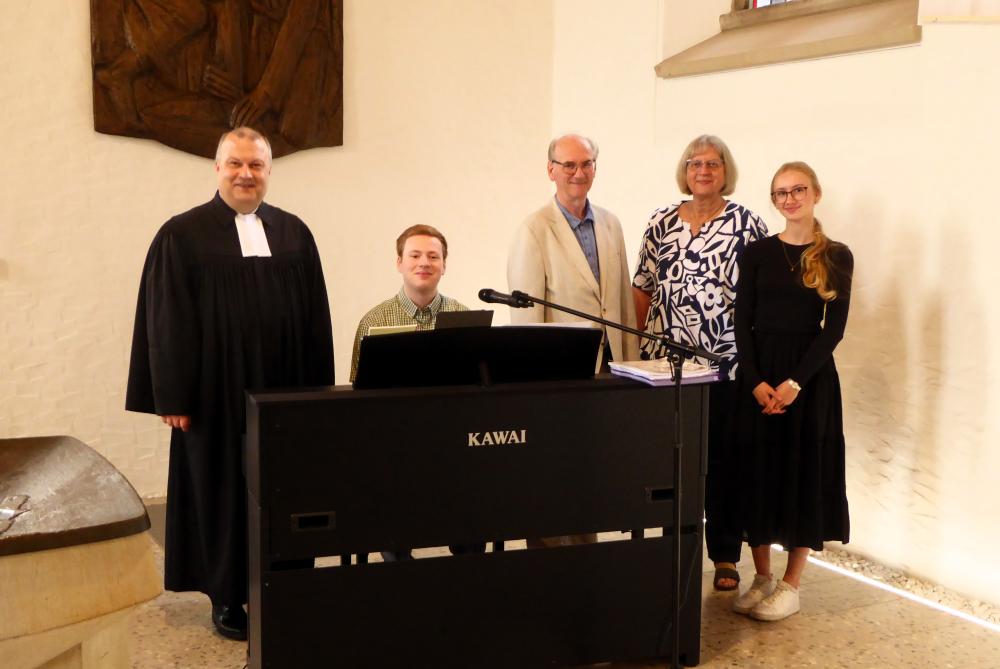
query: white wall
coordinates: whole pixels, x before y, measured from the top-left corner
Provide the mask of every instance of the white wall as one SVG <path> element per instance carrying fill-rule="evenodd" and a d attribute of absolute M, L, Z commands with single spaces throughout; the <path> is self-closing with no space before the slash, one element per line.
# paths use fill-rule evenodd
<path fill-rule="evenodd" d="M 1000 418 L 993 412 L 1000 389 L 1000 316 L 991 301 L 1000 231 L 991 216 L 1000 138 L 994 125 L 1000 96 L 993 67 L 1000 55 L 997 24 L 926 26 L 919 47 L 666 81 L 654 78 L 654 64 L 706 35 L 729 0 L 631 0 L 625 4 L 590 0 L 422 1 L 348 0 L 345 11 L 345 147 L 307 151 L 276 161 L 269 200 L 302 215 L 320 243 L 333 307 L 338 377 L 345 380 L 354 325 L 368 307 L 397 290 L 391 242 L 402 228 L 417 221 L 439 225 L 451 241 L 452 257 L 442 290 L 471 305 L 480 286 L 503 287 L 506 246 L 514 226 L 550 192 L 542 156 L 551 133 L 575 130 L 593 135 L 603 148 L 593 200 L 620 214 L 633 261 L 648 212 L 679 197 L 671 175 L 679 152 L 691 137 L 705 131 L 721 135 L 735 152 L 743 174 L 735 198 L 762 214 L 776 231 L 779 221 L 767 200 L 768 179 L 780 161 L 802 158 L 816 166 L 827 192 L 820 211 L 831 235 L 852 245 L 857 261 L 856 288 L 847 337 L 836 354 L 844 385 L 853 548 L 982 599 L 1000 603 L 1000 572 L 989 568 L 998 552 L 996 474 L 1000 466 Z M 99 135 L 92 131 L 88 1 L 38 0 L 5 5 L 0 30 L 0 96 L 5 157 L 0 178 L 0 437 L 70 433 L 93 445 L 122 469 L 144 496 L 165 492 L 166 432 L 153 417 L 126 414 L 122 408 L 136 288 L 143 256 L 156 229 L 169 215 L 211 197 L 212 163 L 144 141 Z"/>
<path fill-rule="evenodd" d="M 1000 53 L 1000 24 L 926 25 L 921 46 L 680 79 L 656 80 L 653 65 L 687 45 L 730 3 L 657 0 L 614 5 L 596 0 L 556 0 L 553 117 L 556 128 L 567 123 L 593 134 L 602 146 L 598 201 L 620 214 L 634 259 L 649 211 L 680 197 L 671 175 L 680 152 L 691 138 L 705 131 L 720 135 L 732 148 L 742 173 L 734 198 L 761 214 L 776 233 L 782 222 L 767 200 L 773 170 L 785 160 L 804 159 L 816 168 L 826 191 L 819 212 L 830 235 L 851 245 L 856 259 L 855 289 L 847 334 L 836 355 L 844 390 L 852 540 L 849 548 L 982 599 L 1000 603 L 1000 572 L 990 568 L 999 552 L 997 474 L 1000 467 L 998 394 L 1000 387 L 1000 313 L 993 306 L 1000 228 L 993 220 L 1000 138 L 995 120 L 1000 98 L 995 69 Z"/>
<path fill-rule="evenodd" d="M 321 250 L 333 311 L 338 380 L 347 381 L 354 330 L 362 313 L 398 290 L 400 279 L 394 268 L 394 239 L 411 223 L 433 223 L 449 237 L 451 253 L 442 291 L 472 306 L 480 286 L 505 287 L 505 250 L 514 226 L 549 194 L 544 155 L 551 130 L 552 11 L 550 2 L 437 0 L 407 3 L 390 0 L 347 0 L 345 10 L 345 140 L 342 148 L 310 150 L 275 161 L 269 200 L 300 215 L 312 228 Z M 89 1 L 38 0 L 5 4 L 0 30 L 0 97 L 5 150 L 0 203 L 0 437 L 69 433 L 92 445 L 119 467 L 144 497 L 165 494 L 168 431 L 153 417 L 122 411 L 138 278 L 145 253 L 156 230 L 169 216 L 209 199 L 214 191 L 213 163 L 150 142 L 95 134 L 92 119 Z M 506 309 L 500 308 L 497 321 L 507 321 Z"/>

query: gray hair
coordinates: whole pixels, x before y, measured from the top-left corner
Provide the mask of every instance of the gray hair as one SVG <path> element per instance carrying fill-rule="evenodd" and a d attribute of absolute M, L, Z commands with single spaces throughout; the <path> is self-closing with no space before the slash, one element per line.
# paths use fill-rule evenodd
<path fill-rule="evenodd" d="M 231 137 L 243 139 L 250 139 L 256 141 L 261 141 L 265 145 L 268 163 L 272 163 L 272 151 L 271 146 L 266 136 L 260 132 L 248 126 L 241 126 L 223 133 L 220 138 L 217 147 L 215 162 L 219 164 L 223 144 Z"/>
<path fill-rule="evenodd" d="M 590 147 L 593 159 L 596 160 L 599 152 L 599 147 L 593 140 L 588 137 L 574 133 L 570 133 L 552 139 L 548 148 L 548 161 L 552 162 L 555 158 L 555 149 L 558 143 L 564 139 L 571 138 L 575 138 L 585 143 Z"/>
<path fill-rule="evenodd" d="M 692 194 L 687 182 L 687 161 L 702 148 L 709 147 L 715 149 L 724 163 L 725 171 L 725 180 L 721 192 L 722 196 L 734 193 L 738 177 L 738 169 L 734 159 L 727 145 L 717 136 L 705 134 L 697 137 L 688 144 L 677 165 L 676 174 L 677 185 L 682 193 L 688 195 Z"/>

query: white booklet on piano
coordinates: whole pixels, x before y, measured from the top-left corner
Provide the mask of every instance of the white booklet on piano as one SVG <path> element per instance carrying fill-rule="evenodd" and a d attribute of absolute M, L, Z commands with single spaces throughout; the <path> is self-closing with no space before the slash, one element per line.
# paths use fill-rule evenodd
<path fill-rule="evenodd" d="M 613 362 L 609 363 L 609 368 L 613 374 L 641 381 L 651 385 L 668 385 L 673 384 L 672 367 L 669 361 L 664 359 L 648 360 L 628 361 L 621 363 Z M 686 379 L 703 377 L 707 380 L 713 380 L 718 374 L 708 366 L 686 360 L 682 368 L 682 378 Z"/>

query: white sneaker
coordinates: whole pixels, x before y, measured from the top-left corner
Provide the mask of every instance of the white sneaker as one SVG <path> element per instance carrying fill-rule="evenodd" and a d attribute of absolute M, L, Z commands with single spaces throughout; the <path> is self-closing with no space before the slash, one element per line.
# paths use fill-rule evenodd
<path fill-rule="evenodd" d="M 738 613 L 743 614 L 748 614 L 761 602 L 774 591 L 774 584 L 773 577 L 755 574 L 753 582 L 749 589 L 734 600 L 733 605 L 733 610 Z"/>
<path fill-rule="evenodd" d="M 784 619 L 798 612 L 800 608 L 799 590 L 782 580 L 777 585 L 773 593 L 764 599 L 750 611 L 750 616 L 756 619 L 764 621 L 776 621 Z"/>

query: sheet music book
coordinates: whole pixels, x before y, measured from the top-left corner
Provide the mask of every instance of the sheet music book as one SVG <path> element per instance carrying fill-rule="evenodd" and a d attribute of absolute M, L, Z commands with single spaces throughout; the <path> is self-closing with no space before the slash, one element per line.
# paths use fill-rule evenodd
<path fill-rule="evenodd" d="M 406 332 L 412 332 L 416 331 L 418 326 L 415 322 L 411 324 L 380 326 L 371 326 L 366 334 L 373 336 L 399 333 Z"/>
<path fill-rule="evenodd" d="M 672 368 L 668 360 L 664 359 L 648 360 L 628 361 L 623 363 L 612 362 L 608 364 L 612 374 L 640 381 L 655 386 L 664 386 L 673 384 Z M 700 379 L 706 381 L 718 380 L 718 373 L 707 366 L 687 360 L 683 363 L 682 372 L 682 380 L 693 379 Z"/>

